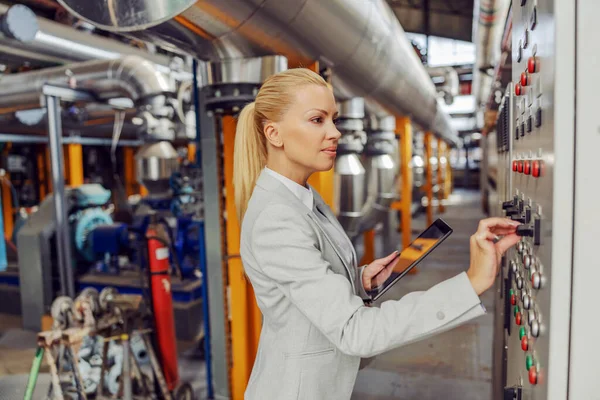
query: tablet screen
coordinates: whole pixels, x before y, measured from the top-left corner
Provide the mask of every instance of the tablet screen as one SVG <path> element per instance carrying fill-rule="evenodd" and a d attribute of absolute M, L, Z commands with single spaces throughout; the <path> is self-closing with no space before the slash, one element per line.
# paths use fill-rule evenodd
<path fill-rule="evenodd" d="M 441 219 L 438 219 L 416 238 L 409 246 L 400 253 L 399 260 L 392 273 L 385 282 L 367 293 L 375 300 L 413 268 L 428 254 L 452 233 L 452 229 Z"/>

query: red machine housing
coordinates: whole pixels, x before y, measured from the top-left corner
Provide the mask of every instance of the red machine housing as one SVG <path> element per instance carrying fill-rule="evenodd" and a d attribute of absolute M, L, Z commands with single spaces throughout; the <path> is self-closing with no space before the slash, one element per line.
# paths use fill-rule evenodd
<path fill-rule="evenodd" d="M 152 303 L 155 326 L 157 349 L 161 362 L 164 376 L 169 390 L 173 391 L 179 382 L 176 338 L 170 275 L 169 248 L 161 239 L 165 237 L 164 241 L 169 241 L 168 237 L 161 235 L 155 227 L 150 226 L 146 232 L 148 252 L 148 260 L 150 275 L 150 285 L 152 297 Z"/>

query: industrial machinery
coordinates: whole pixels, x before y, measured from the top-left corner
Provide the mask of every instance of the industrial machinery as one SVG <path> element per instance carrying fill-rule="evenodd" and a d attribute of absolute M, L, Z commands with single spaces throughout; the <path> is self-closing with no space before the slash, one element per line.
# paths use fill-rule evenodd
<path fill-rule="evenodd" d="M 53 301 L 51 308 L 53 323 L 51 329 L 39 332 L 37 338 L 38 346 L 27 384 L 24 400 L 31 400 L 34 392 L 43 357 L 48 364 L 52 378 L 47 396 L 58 399 L 70 398 L 74 391 L 78 398 L 94 397 L 100 399 L 107 395 L 124 399 L 145 398 L 168 400 L 193 400 L 195 396 L 191 384 L 180 381 L 177 370 L 176 345 L 173 333 L 174 327 L 173 315 L 168 288 L 162 281 L 166 278 L 159 273 L 152 277 L 150 285 L 152 295 L 148 298 L 140 295 L 119 293 L 115 288 L 107 287 L 100 292 L 90 288 L 85 289 L 74 299 L 62 295 Z M 149 238 L 149 255 L 169 251 L 160 244 L 151 243 L 157 239 Z M 160 272 L 161 267 L 153 265 L 152 272 Z M 151 257 L 151 263 L 161 261 Z M 155 234 L 154 227 L 148 233 Z"/>
<path fill-rule="evenodd" d="M 502 101 L 496 127 L 498 202 L 491 205 L 491 213 L 523 223 L 517 228 L 522 240 L 504 256 L 501 277 L 496 288 L 496 320 L 494 358 L 494 399 L 548 400 L 597 398 L 600 391 L 594 360 L 600 352 L 595 326 L 596 283 L 599 277 L 597 245 L 600 216 L 597 204 L 598 187 L 596 175 L 597 151 L 599 144 L 595 100 L 598 87 L 597 69 L 586 61 L 600 57 L 600 45 L 597 39 L 597 17 L 600 7 L 598 1 L 582 0 L 569 2 L 548 0 L 512 2 L 512 79 Z"/>

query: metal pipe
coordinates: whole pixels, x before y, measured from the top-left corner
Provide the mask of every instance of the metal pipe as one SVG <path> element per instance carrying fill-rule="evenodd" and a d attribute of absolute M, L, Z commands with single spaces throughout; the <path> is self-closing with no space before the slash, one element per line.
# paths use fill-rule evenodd
<path fill-rule="evenodd" d="M 476 105 L 478 108 L 485 103 L 491 90 L 493 69 L 499 60 L 501 50 L 500 46 L 501 44 L 504 25 L 510 2 L 509 0 L 476 0 L 474 3 L 473 34 L 474 42 L 476 45 L 476 64 L 473 70 L 473 82 L 472 91 L 476 99 Z"/>
<path fill-rule="evenodd" d="M 91 92 L 100 100 L 108 100 L 120 97 L 128 97 L 138 105 L 151 105 L 153 113 L 160 115 L 164 113 L 165 96 L 171 96 L 175 91 L 173 82 L 155 68 L 154 64 L 138 56 L 128 56 L 121 59 L 113 60 L 98 60 L 30 72 L 9 75 L 0 80 L 0 113 L 6 113 L 29 109 L 38 108 L 42 103 L 42 88 L 47 84 L 59 85 L 76 89 L 81 89 Z"/>
<path fill-rule="evenodd" d="M 73 273 L 73 269 L 71 263 L 72 258 L 71 239 L 67 217 L 67 208 L 64 187 L 63 162 L 62 137 L 62 132 L 60 108 L 60 98 L 50 95 L 45 95 L 46 105 L 48 113 L 48 125 L 50 156 L 53 185 L 56 226 L 56 237 L 58 260 L 58 265 L 60 280 L 62 294 L 74 298 L 75 292 Z"/>
<path fill-rule="evenodd" d="M 107 14 L 104 2 L 92 2 L 80 0 L 58 0 L 72 14 L 108 31 L 121 32 L 160 44 L 169 44 L 174 50 L 187 52 L 205 60 L 217 60 L 279 54 L 286 56 L 291 61 L 306 63 L 310 60 L 319 60 L 322 64 L 333 67 L 336 75 L 346 84 L 354 96 L 373 100 L 391 114 L 411 116 L 414 122 L 429 130 L 433 130 L 433 121 L 445 112 L 437 104 L 435 87 L 390 7 L 384 0 L 302 0 L 264 0 L 259 2 L 210 0 L 180 0 L 177 7 L 167 9 L 165 0 L 146 0 L 140 12 L 130 12 L 139 9 L 139 4 L 132 0 L 112 0 L 116 16 Z M 437 125 L 436 134 L 455 144 L 457 137 L 456 131 L 449 125 Z M 155 10 L 161 9 L 161 18 L 157 18 Z M 180 6 L 183 11 L 175 11 Z"/>
<path fill-rule="evenodd" d="M 8 143 L 6 142 L 23 144 L 48 143 L 49 141 L 48 137 L 32 135 L 24 135 L 0 133 L 0 143 Z M 112 144 L 112 139 L 91 138 L 77 137 L 65 137 L 61 140 L 63 144 L 79 144 L 87 146 L 106 146 Z M 116 146 L 127 146 L 136 147 L 141 146 L 144 142 L 140 140 L 132 140 L 120 139 Z"/>
<path fill-rule="evenodd" d="M 169 57 L 136 48 L 121 42 L 83 31 L 37 16 L 37 22 L 39 29 L 33 40 L 27 41 L 13 39 L 0 35 L 0 51 L 3 61 L 7 58 L 16 64 L 21 65 L 26 61 L 33 65 L 42 66 L 51 66 L 83 61 L 102 59 L 117 59 L 127 55 L 135 55 L 144 58 L 157 65 L 163 73 L 168 73 L 171 61 Z M 4 14 L 11 6 L 0 3 L 0 14 Z"/>

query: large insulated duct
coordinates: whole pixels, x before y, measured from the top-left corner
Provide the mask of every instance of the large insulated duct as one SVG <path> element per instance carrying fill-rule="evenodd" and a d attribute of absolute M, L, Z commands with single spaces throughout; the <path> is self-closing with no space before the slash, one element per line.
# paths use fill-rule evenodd
<path fill-rule="evenodd" d="M 363 120 L 365 116 L 364 99 L 360 98 L 352 98 L 339 103 L 339 117 L 338 128 L 343 135 L 338 142 L 338 154 L 335 165 L 335 183 L 334 187 L 335 199 L 335 208 L 338 212 L 338 219 L 345 230 L 351 238 L 359 234 L 359 224 L 363 214 L 362 210 L 364 203 L 365 171 L 360 158 L 366 139 Z"/>
<path fill-rule="evenodd" d="M 399 165 L 397 158 L 398 150 L 398 145 L 395 134 L 395 116 L 385 116 L 381 118 L 371 118 L 367 136 L 367 142 L 363 153 L 366 172 L 366 184 L 364 188 L 366 200 L 363 207 L 360 228 L 361 232 L 372 229 L 388 215 L 392 202 L 398 198 L 397 184 Z"/>
<path fill-rule="evenodd" d="M 108 101 L 112 99 L 125 97 L 133 100 L 133 105 L 141 109 L 148 118 L 155 119 L 152 124 L 153 129 L 148 134 L 166 137 L 172 136 L 173 124 L 171 120 L 172 108 L 168 103 L 168 99 L 174 95 L 174 84 L 163 74 L 156 69 L 155 64 L 136 56 L 128 56 L 121 59 L 92 61 L 30 72 L 6 75 L 0 79 L 0 114 L 39 108 L 44 102 L 43 87 L 47 84 L 61 85 L 67 87 L 86 90 L 92 93 L 101 101 Z"/>
<path fill-rule="evenodd" d="M 475 66 L 473 72 L 473 80 L 472 91 L 475 96 L 477 108 L 483 106 L 488 99 L 493 81 L 493 71 L 500 59 L 502 34 L 504 29 L 504 25 L 510 4 L 510 0 L 475 0 L 474 5 L 473 36 L 476 47 L 476 57 Z"/>
<path fill-rule="evenodd" d="M 121 58 L 128 55 L 134 55 L 145 58 L 159 66 L 161 72 L 168 73 L 171 62 L 170 58 L 166 56 L 149 52 L 120 42 L 87 32 L 83 31 L 34 15 L 37 27 L 37 31 L 33 37 L 24 34 L 14 35 L 0 34 L 0 58 L 5 62 L 21 65 L 25 62 L 35 65 L 48 67 L 76 62 L 102 59 L 107 60 Z M 0 3 L 0 15 L 5 15 L 12 7 Z M 24 21 L 15 21 L 15 25 L 25 31 Z"/>
<path fill-rule="evenodd" d="M 435 88 L 393 12 L 384 0 L 227 0 L 181 0 L 172 2 L 164 0 L 147 0 L 142 3 L 135 0 L 90 1 L 80 0 L 58 0 L 62 5 L 75 15 L 103 29 L 143 38 L 177 51 L 183 51 L 206 60 L 214 60 L 278 54 L 282 54 L 292 61 L 318 60 L 323 64 L 333 67 L 336 75 L 350 88 L 354 96 L 376 101 L 391 114 L 411 116 L 414 122 L 429 130 L 434 128 L 433 122 L 443 112 L 437 105 Z M 454 145 L 459 141 L 456 132 L 449 126 L 438 124 L 436 133 Z"/>

